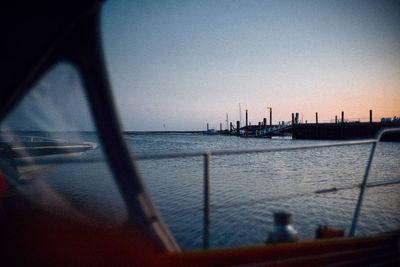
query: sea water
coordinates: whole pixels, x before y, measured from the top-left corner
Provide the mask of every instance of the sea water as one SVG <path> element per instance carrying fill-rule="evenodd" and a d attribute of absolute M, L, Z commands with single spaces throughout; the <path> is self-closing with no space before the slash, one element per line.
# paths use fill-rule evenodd
<path fill-rule="evenodd" d="M 210 247 L 225 247 L 263 244 L 273 226 L 273 211 L 286 211 L 292 214 L 293 226 L 303 238 L 312 238 L 318 225 L 328 225 L 343 228 L 348 235 L 360 189 L 358 186 L 362 181 L 372 144 L 262 153 L 216 156 L 211 156 L 210 173 Z M 183 250 L 202 249 L 203 227 L 203 156 L 182 158 L 138 160 L 136 164 L 156 206 L 170 230 Z M 111 172 L 105 161 L 91 164 L 66 164 L 46 176 L 42 181 L 47 181 L 54 191 L 59 192 L 81 210 L 95 216 L 102 216 L 114 221 L 123 221 L 126 217 L 125 207 Z M 293 140 L 286 138 L 267 139 L 241 138 L 235 136 L 191 134 L 139 134 L 125 136 L 134 155 L 183 152 L 280 147 L 331 143 L 336 141 Z M 365 235 L 400 229 L 400 183 L 394 183 L 389 185 L 372 187 L 366 189 L 355 235 Z M 378 145 L 369 177 L 369 183 L 400 182 L 400 142 L 383 142 Z M 84 153 L 80 159 L 95 158 L 104 155 L 100 144 L 97 149 Z M 99 142 L 91 132 L 80 135 L 81 140 Z M 316 191 L 335 188 L 336 191 L 317 194 Z"/>
<path fill-rule="evenodd" d="M 245 154 L 211 157 L 210 200 L 210 247 L 218 247 L 261 244 L 265 242 L 268 232 L 273 228 L 273 211 L 287 211 L 293 214 L 293 225 L 301 237 L 308 238 L 314 236 L 317 225 L 329 225 L 345 229 L 346 234 L 349 231 L 359 193 L 359 185 L 362 181 L 372 145 L 366 144 L 346 147 L 336 147 L 252 154 Z M 155 203 L 182 249 L 197 249 L 202 247 L 203 221 L 203 157 L 156 160 L 140 160 L 138 165 Z M 170 134 L 168 135 L 128 135 L 127 139 L 134 152 L 138 154 L 261 148 L 331 143 L 334 141 L 312 141 L 308 140 L 239 138 L 234 136 L 190 134 Z M 357 235 L 365 235 L 398 229 L 400 225 L 400 184 L 367 188 L 357 227 Z M 378 183 L 400 180 L 400 143 L 386 142 L 378 146 L 369 177 L 369 183 Z M 318 194 L 314 191 L 336 188 L 337 191 Z"/>

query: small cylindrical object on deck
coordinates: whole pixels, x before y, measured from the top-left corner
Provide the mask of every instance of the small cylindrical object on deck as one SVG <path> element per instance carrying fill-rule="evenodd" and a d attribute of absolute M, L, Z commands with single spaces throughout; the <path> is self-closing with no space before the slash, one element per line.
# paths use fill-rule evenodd
<path fill-rule="evenodd" d="M 268 234 L 268 238 L 267 243 L 293 242 L 298 241 L 298 233 L 293 227 L 291 224 L 291 219 L 292 215 L 290 213 L 284 212 L 277 212 L 275 213 L 274 214 L 274 228 Z"/>

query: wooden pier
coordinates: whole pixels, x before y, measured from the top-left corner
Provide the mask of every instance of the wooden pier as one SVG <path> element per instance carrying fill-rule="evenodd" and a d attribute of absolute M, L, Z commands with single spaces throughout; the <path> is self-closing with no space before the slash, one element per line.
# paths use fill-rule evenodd
<path fill-rule="evenodd" d="M 368 122 L 364 123 L 324 123 L 302 124 L 296 124 L 292 125 L 292 139 L 304 139 L 327 140 L 359 139 L 366 138 L 373 138 L 377 133 L 380 129 L 387 128 L 400 127 L 400 123 L 371 123 Z M 400 134 L 394 133 L 383 137 L 384 140 L 400 140 Z"/>
<path fill-rule="evenodd" d="M 400 119 L 395 116 L 393 119 L 389 118 L 382 118 L 380 122 L 373 122 L 372 110 L 369 110 L 369 122 L 362 122 L 358 121 L 350 122 L 346 121 L 344 115 L 344 111 L 342 111 L 340 121 L 336 114 L 334 123 L 319 123 L 318 118 L 318 112 L 315 113 L 315 123 L 301 123 L 299 117 L 299 113 L 291 113 L 291 121 L 283 121 L 276 125 L 272 125 L 272 108 L 268 107 L 270 110 L 270 117 L 269 126 L 267 123 L 267 118 L 263 118 L 263 121 L 258 122 L 258 125 L 249 125 L 248 120 L 248 111 L 246 108 L 246 123 L 244 127 L 240 127 L 240 121 L 236 121 L 236 128 L 234 128 L 232 122 L 230 124 L 230 129 L 224 131 L 220 130 L 219 133 L 244 137 L 249 137 L 270 138 L 273 136 L 290 136 L 294 139 L 332 140 L 357 139 L 361 139 L 374 138 L 379 130 L 386 128 L 400 128 Z M 400 141 L 400 133 L 392 133 L 383 136 L 382 140 L 387 140 Z"/>
<path fill-rule="evenodd" d="M 235 135 L 243 137 L 266 138 L 270 138 L 273 136 L 290 136 L 294 139 L 325 140 L 365 139 L 374 138 L 380 129 L 389 128 L 400 127 L 400 123 L 361 123 L 311 123 L 306 124 L 278 125 L 266 126 L 262 125 L 243 127 L 241 127 L 239 132 L 235 130 L 234 132 L 225 130 L 218 133 L 222 134 Z M 382 140 L 389 141 L 400 141 L 400 133 L 392 133 L 383 136 Z"/>

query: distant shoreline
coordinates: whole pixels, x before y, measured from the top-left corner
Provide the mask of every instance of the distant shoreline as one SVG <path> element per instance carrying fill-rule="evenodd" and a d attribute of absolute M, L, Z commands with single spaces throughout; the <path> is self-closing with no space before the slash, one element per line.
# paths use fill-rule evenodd
<path fill-rule="evenodd" d="M 137 135 L 154 134 L 200 134 L 204 131 L 124 131 L 123 133 L 126 135 Z"/>
<path fill-rule="evenodd" d="M 128 135 L 133 135 L 152 134 L 200 134 L 204 132 L 202 131 L 122 131 L 123 134 Z M 97 133 L 97 131 L 48 131 L 28 130 L 19 130 L 15 131 L 0 131 L 0 134 L 8 134 L 12 133 L 25 134 L 29 134 L 54 133 Z"/>

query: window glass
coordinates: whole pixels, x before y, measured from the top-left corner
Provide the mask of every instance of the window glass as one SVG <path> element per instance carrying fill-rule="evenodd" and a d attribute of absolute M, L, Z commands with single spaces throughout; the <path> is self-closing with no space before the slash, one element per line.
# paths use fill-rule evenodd
<path fill-rule="evenodd" d="M 122 223 L 125 219 L 126 213 L 124 204 L 109 167 L 104 158 L 102 147 L 91 116 L 79 74 L 74 66 L 64 63 L 57 65 L 44 75 L 0 124 L 0 170 L 8 185 L 7 191 L 2 199 L 19 196 L 50 212 L 60 214 L 77 219 L 101 221 L 112 223 Z"/>

